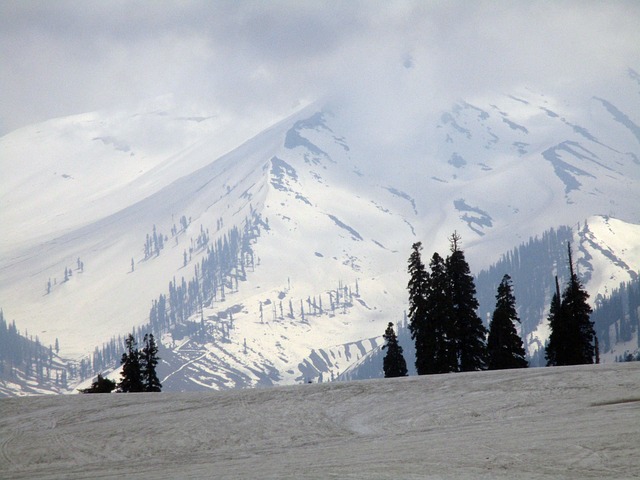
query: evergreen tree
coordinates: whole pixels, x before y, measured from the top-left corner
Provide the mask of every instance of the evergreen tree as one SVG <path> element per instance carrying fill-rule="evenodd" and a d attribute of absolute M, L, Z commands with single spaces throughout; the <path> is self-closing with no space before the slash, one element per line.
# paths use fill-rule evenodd
<path fill-rule="evenodd" d="M 118 391 L 123 393 L 136 392 L 140 392 L 144 391 L 144 383 L 143 385 L 140 363 L 140 353 L 136 347 L 136 342 L 132 334 L 129 334 L 125 342 L 125 347 L 126 351 L 122 354 L 121 363 L 122 367 L 121 380 L 118 386 Z"/>
<path fill-rule="evenodd" d="M 429 373 L 429 367 L 430 359 L 428 353 L 429 349 L 426 345 L 428 336 L 427 318 L 426 309 L 426 291 L 428 278 L 428 274 L 422 261 L 421 256 L 422 245 L 421 242 L 417 242 L 412 245 L 412 252 L 409 259 L 408 272 L 410 276 L 408 285 L 409 295 L 409 328 L 411 332 L 411 336 L 415 343 L 416 357 L 415 364 L 418 375 Z"/>
<path fill-rule="evenodd" d="M 550 317 L 550 327 L 551 331 L 546 356 L 549 365 L 568 365 L 591 364 L 596 360 L 596 336 L 593 323 L 590 318 L 592 310 L 587 301 L 589 297 L 578 278 L 573 267 L 571 247 L 568 243 L 568 257 L 570 272 L 570 278 L 569 283 L 563 293 L 561 302 L 558 310 L 557 299 L 555 307 L 552 303 L 552 308 L 557 309 L 552 320 Z"/>
<path fill-rule="evenodd" d="M 515 304 L 515 298 L 512 292 L 511 277 L 505 274 L 498 288 L 496 298 L 496 305 L 491 322 L 487 344 L 488 367 L 491 371 L 497 369 L 526 368 L 527 364 L 523 343 L 515 328 L 515 322 L 520 323 Z"/>
<path fill-rule="evenodd" d="M 561 296 L 557 275 L 555 278 L 555 291 L 551 303 L 548 318 L 550 333 L 545 350 L 545 357 L 547 360 L 547 366 L 553 366 L 560 365 L 563 363 L 558 363 L 558 359 L 562 359 L 566 357 L 564 349 L 568 342 L 566 328 L 566 324 L 561 317 Z"/>
<path fill-rule="evenodd" d="M 452 321 L 452 305 L 450 299 L 449 284 L 446 269 L 445 261 L 436 251 L 433 255 L 429 266 L 430 270 L 426 284 L 426 336 L 424 344 L 426 349 L 426 354 L 428 358 L 427 373 L 445 373 L 457 371 L 457 362 L 455 338 Z"/>
<path fill-rule="evenodd" d="M 145 392 L 160 392 L 162 387 L 161 383 L 156 374 L 156 368 L 159 358 L 157 355 L 158 349 L 153 334 L 146 334 L 144 338 L 145 345 L 142 351 L 140 364 L 141 366 L 141 377 Z"/>
<path fill-rule="evenodd" d="M 399 343 L 395 332 L 393 328 L 393 323 L 389 322 L 388 326 L 383 337 L 386 343 L 382 348 L 388 350 L 383 360 L 383 366 L 385 378 L 387 378 L 407 376 L 407 369 L 406 362 L 403 355 L 403 350 Z"/>
<path fill-rule="evenodd" d="M 447 259 L 446 264 L 447 276 L 449 280 L 452 320 L 456 338 L 458 365 L 459 371 L 472 371 L 485 369 L 486 363 L 486 329 L 476 312 L 478 307 L 475 284 L 463 252 L 459 246 L 460 236 L 455 232 L 450 238 L 452 254 Z"/>
<path fill-rule="evenodd" d="M 569 243 L 568 248 L 568 253 L 570 272 L 570 278 L 569 283 L 563 295 L 562 305 L 561 309 L 562 315 L 566 320 L 570 331 L 570 341 L 565 365 L 592 364 L 595 360 L 595 334 L 593 322 L 589 319 L 593 309 L 588 304 L 589 295 L 583 287 L 577 276 L 573 267 L 571 247 Z"/>
<path fill-rule="evenodd" d="M 111 393 L 116 387 L 116 382 L 104 377 L 99 373 L 96 379 L 89 388 L 79 390 L 82 393 Z"/>

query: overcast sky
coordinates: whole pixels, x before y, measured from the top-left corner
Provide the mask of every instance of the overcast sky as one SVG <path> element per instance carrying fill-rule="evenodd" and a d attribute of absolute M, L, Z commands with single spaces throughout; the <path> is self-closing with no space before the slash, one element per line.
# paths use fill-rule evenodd
<path fill-rule="evenodd" d="M 284 111 L 299 102 L 328 97 L 375 109 L 380 114 L 411 116 L 412 111 L 437 108 L 452 100 L 532 86 L 539 90 L 562 87 L 575 91 L 594 83 L 604 84 L 611 75 L 620 75 L 630 67 L 640 71 L 640 1 L 620 1 L 372 1 L 238 1 L 92 1 L 14 1 L 0 0 L 0 135 L 24 125 L 54 117 L 89 111 L 172 93 L 179 101 L 243 112 Z"/>

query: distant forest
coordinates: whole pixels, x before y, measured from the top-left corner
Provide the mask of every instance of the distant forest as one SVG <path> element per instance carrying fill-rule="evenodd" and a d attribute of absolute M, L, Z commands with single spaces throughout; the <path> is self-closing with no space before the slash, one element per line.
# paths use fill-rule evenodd
<path fill-rule="evenodd" d="M 34 340 L 26 331 L 22 335 L 18 330 L 15 320 L 8 324 L 4 317 L 4 312 L 0 309 L 0 380 L 23 385 L 27 390 L 38 385 L 63 389 L 67 389 L 67 366 L 58 358 L 59 345 L 57 339 L 54 345 L 44 346 L 36 335 Z"/>
<path fill-rule="evenodd" d="M 497 288 L 506 273 L 511 277 L 522 328 L 521 337 L 526 341 L 538 325 L 541 318 L 546 318 L 545 314 L 548 310 L 552 295 L 555 290 L 555 275 L 562 286 L 569 278 L 569 270 L 566 258 L 567 243 L 572 241 L 572 231 L 569 227 L 563 226 L 556 229 L 552 228 L 542 234 L 542 237 L 531 238 L 526 242 L 504 254 L 500 260 L 486 270 L 482 270 L 475 278 L 479 308 L 479 314 L 485 323 L 488 324 L 489 316 L 495 308 L 495 297 Z M 538 344 L 538 348 L 544 348 L 543 344 Z"/>
<path fill-rule="evenodd" d="M 182 276 L 179 280 L 174 277 L 168 283 L 168 293 L 162 293 L 151 304 L 148 323 L 133 329 L 132 334 L 137 343 L 142 343 L 145 333 L 150 333 L 159 339 L 164 334 L 177 327 L 183 335 L 207 336 L 207 326 L 204 321 L 203 307 L 209 306 L 214 302 L 223 302 L 228 292 L 238 291 L 239 282 L 246 280 L 246 270 L 255 268 L 255 259 L 251 245 L 260 234 L 260 229 L 269 227 L 253 209 L 251 215 L 244 220 L 242 228 L 233 227 L 212 243 L 207 229 L 201 226 L 199 234 L 195 240 L 191 238 L 189 250 L 183 253 L 183 269 L 192 265 L 192 276 Z M 100 347 L 96 347 L 91 358 L 80 362 L 79 375 L 83 380 L 118 365 L 125 348 L 126 335 L 112 338 Z M 155 247 L 154 234 L 146 236 L 145 252 L 152 251 L 159 255 L 160 248 Z M 183 216 L 180 221 L 181 229 L 171 228 L 172 237 L 177 237 L 181 232 L 185 232 L 190 220 Z M 200 262 L 192 261 L 194 253 L 205 252 L 204 256 Z M 231 316 L 221 330 L 227 333 L 233 320 Z M 221 229 L 223 224 L 219 219 L 216 228 Z M 145 256 L 145 261 L 152 257 Z"/>
<path fill-rule="evenodd" d="M 512 277 L 515 296 L 521 321 L 523 341 L 528 339 L 537 326 L 540 319 L 546 317 L 555 286 L 554 276 L 557 275 L 561 285 L 565 284 L 570 276 L 566 258 L 566 244 L 572 240 L 572 230 L 568 227 L 561 227 L 557 229 L 551 229 L 544 233 L 541 238 L 533 238 L 508 252 L 497 262 L 487 270 L 483 270 L 476 276 L 477 296 L 480 305 L 479 312 L 486 323 L 488 314 L 495 306 L 495 290 L 505 272 Z M 622 284 L 607 296 L 598 295 L 593 301 L 595 309 L 590 318 L 595 324 L 601 354 L 611 352 L 616 344 L 631 341 L 639 327 L 640 287 L 640 277 Z M 591 275 L 591 265 L 578 261 L 577 266 L 578 275 L 585 283 Z M 618 361 L 635 357 L 640 346 L 640 337 L 627 354 L 619 357 Z M 531 365 L 542 365 L 543 354 L 539 364 L 535 358 Z M 538 342 L 539 351 L 543 353 L 544 346 Z"/>
<path fill-rule="evenodd" d="M 592 315 L 592 319 L 595 323 L 596 330 L 600 343 L 601 352 L 613 351 L 615 345 L 621 343 L 626 344 L 627 350 L 615 356 L 617 361 L 623 361 L 640 360 L 640 337 L 638 333 L 640 329 L 640 278 L 622 284 L 607 297 L 599 296 L 596 300 L 596 307 Z M 636 341 L 629 344 L 633 339 L 636 335 Z"/>
<path fill-rule="evenodd" d="M 191 241 L 191 247 L 183 256 L 183 268 L 192 265 L 192 275 L 169 281 L 167 293 L 160 294 L 150 305 L 149 322 L 132 331 L 136 341 L 141 342 L 148 331 L 160 339 L 162 334 L 177 328 L 181 334 L 206 337 L 213 333 L 203 317 L 202 308 L 216 301 L 224 301 L 226 293 L 238 290 L 238 283 L 246 279 L 246 270 L 255 268 L 256 262 L 251 246 L 260 235 L 261 228 L 268 229 L 268 223 L 254 211 L 245 219 L 242 228 L 233 227 L 214 242 L 209 239 L 208 230 L 201 228 L 199 237 Z M 554 276 L 558 276 L 561 285 L 566 283 L 569 273 L 566 257 L 566 244 L 572 240 L 572 229 L 563 226 L 546 232 L 505 253 L 499 261 L 475 276 L 479 315 L 486 325 L 495 307 L 496 289 L 505 274 L 510 275 L 522 328 L 521 337 L 528 343 L 541 318 L 545 319 L 555 286 Z M 9 323 L 0 309 L 0 381 L 58 390 L 66 389 L 68 383 L 89 378 L 117 366 L 125 349 L 126 335 L 114 336 L 100 347 L 96 347 L 92 355 L 77 363 L 64 361 L 58 357 L 60 345 L 43 345 L 38 338 L 19 331 L 14 321 Z M 640 360 L 640 277 L 619 286 L 607 296 L 594 298 L 594 311 L 591 318 L 594 322 L 601 354 L 614 351 L 616 344 L 623 344 L 625 349 L 616 354 L 616 361 Z M 340 378 L 350 379 L 380 377 L 382 372 L 382 351 L 375 351 L 349 372 L 345 372 Z M 404 349 L 410 374 L 414 373 L 414 352 L 405 314 L 397 329 L 399 343 Z M 233 323 L 232 311 L 219 317 L 218 335 L 227 335 Z M 538 343 L 538 354 L 529 360 L 531 366 L 544 366 L 544 345 Z M 183 217 L 181 221 L 182 230 L 171 228 L 172 237 L 186 230 L 188 221 Z M 590 266 L 577 263 L 578 273 L 588 276 Z M 200 262 L 192 262 L 192 253 L 205 252 Z M 314 302 L 308 300 L 310 312 Z M 223 227 L 220 220 L 216 228 Z"/>

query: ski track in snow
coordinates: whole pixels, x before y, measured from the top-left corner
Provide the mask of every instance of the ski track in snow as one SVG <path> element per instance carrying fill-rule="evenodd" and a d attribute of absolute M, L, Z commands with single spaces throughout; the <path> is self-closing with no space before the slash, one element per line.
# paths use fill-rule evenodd
<path fill-rule="evenodd" d="M 412 377 L 408 378 L 199 393 L 117 394 L 6 398 L 0 400 L 0 477 L 16 479 L 139 478 L 172 479 L 176 478 L 349 479 L 636 479 L 640 468 L 640 396 L 636 388 L 640 383 L 640 365 L 629 363 Z"/>

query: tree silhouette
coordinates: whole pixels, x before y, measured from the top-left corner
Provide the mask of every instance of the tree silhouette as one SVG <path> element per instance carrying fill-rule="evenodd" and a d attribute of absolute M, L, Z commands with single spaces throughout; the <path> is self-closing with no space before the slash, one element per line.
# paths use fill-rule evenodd
<path fill-rule="evenodd" d="M 140 363 L 140 353 L 136 347 L 136 342 L 132 334 L 129 334 L 125 342 L 125 347 L 126 351 L 122 354 L 121 365 L 122 365 L 121 380 L 118 386 L 118 391 L 123 393 L 136 392 L 140 392 L 144 391 L 144 385 L 142 381 L 142 377 Z"/>
<path fill-rule="evenodd" d="M 403 356 L 403 350 L 399 343 L 395 332 L 393 328 L 393 323 L 389 322 L 388 326 L 383 337 L 386 343 L 382 348 L 388 350 L 383 360 L 383 367 L 385 378 L 400 377 L 407 375 L 407 369 L 406 362 Z"/>
<path fill-rule="evenodd" d="M 478 302 L 475 296 L 476 290 L 469 266 L 459 245 L 460 237 L 456 232 L 450 237 L 451 253 L 446 262 L 446 268 L 450 286 L 450 297 L 452 304 L 453 329 L 456 337 L 459 371 L 472 371 L 485 369 L 486 363 L 486 347 L 485 343 L 486 329 L 476 312 L 478 308 Z"/>
<path fill-rule="evenodd" d="M 144 338 L 145 345 L 142 351 L 140 359 L 141 373 L 141 379 L 144 386 L 144 391 L 149 392 L 160 392 L 162 388 L 161 383 L 156 374 L 156 368 L 159 358 L 157 355 L 158 349 L 153 334 L 146 334 Z"/>
<path fill-rule="evenodd" d="M 512 292 L 511 277 L 505 274 L 498 288 L 496 298 L 496 307 L 494 311 L 490 327 L 487 345 L 488 363 L 488 369 L 492 370 L 499 369 L 522 368 L 527 367 L 522 340 L 515 329 L 515 322 L 520 323 L 515 304 L 515 298 Z"/>
<path fill-rule="evenodd" d="M 550 323 L 551 332 L 547 349 L 547 355 L 548 365 L 569 365 L 590 364 L 596 362 L 596 336 L 593 323 L 590 318 L 592 310 L 587 301 L 589 297 L 578 278 L 573 266 L 571 246 L 568 243 L 568 257 L 570 272 L 570 280 L 563 294 L 559 310 Z"/>
<path fill-rule="evenodd" d="M 429 364 L 426 371 L 433 374 L 457 371 L 457 363 L 455 333 L 452 316 L 452 306 L 445 261 L 436 251 L 433 255 L 429 265 L 430 271 L 427 281 L 426 296 L 426 330 L 427 338 L 425 342 L 426 353 L 429 358 Z"/>
<path fill-rule="evenodd" d="M 96 379 L 89 388 L 78 390 L 82 393 L 111 393 L 116 387 L 116 382 L 104 377 L 99 373 Z"/>
<path fill-rule="evenodd" d="M 427 288 L 428 274 L 422 261 L 421 256 L 422 245 L 420 241 L 412 245 L 412 252 L 409 259 L 408 272 L 410 276 L 408 285 L 409 295 L 409 328 L 411 332 L 411 336 L 415 343 L 416 357 L 415 364 L 418 375 L 429 374 L 430 354 L 430 350 L 427 344 L 429 338 L 427 320 L 426 290 Z"/>

